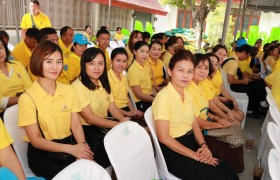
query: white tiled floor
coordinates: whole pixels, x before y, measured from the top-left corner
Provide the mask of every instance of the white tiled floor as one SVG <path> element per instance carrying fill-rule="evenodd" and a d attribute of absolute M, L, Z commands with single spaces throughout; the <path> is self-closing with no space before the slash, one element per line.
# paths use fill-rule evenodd
<path fill-rule="evenodd" d="M 245 168 L 244 172 L 239 174 L 240 180 L 253 180 L 253 172 L 255 165 L 259 164 L 258 163 L 257 156 L 257 147 L 258 143 L 261 133 L 261 127 L 264 120 L 264 117 L 261 118 L 263 119 L 259 119 L 247 118 L 246 120 L 245 127 L 243 132 L 244 138 L 244 140 L 248 139 L 250 133 L 252 133 L 254 137 L 254 145 L 253 150 L 247 150 L 245 146 L 244 144 L 244 158 Z"/>

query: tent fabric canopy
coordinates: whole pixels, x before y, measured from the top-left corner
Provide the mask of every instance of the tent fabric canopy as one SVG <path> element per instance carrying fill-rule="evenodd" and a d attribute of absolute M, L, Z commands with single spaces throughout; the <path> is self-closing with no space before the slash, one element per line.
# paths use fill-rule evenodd
<path fill-rule="evenodd" d="M 260 10 L 266 12 L 274 12 L 279 13 L 280 11 L 280 0 L 247 0 L 247 8 L 255 10 Z"/>

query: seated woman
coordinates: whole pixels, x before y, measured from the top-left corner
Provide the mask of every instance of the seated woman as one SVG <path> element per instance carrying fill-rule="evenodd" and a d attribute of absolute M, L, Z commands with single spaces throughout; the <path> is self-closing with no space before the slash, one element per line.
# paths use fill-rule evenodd
<path fill-rule="evenodd" d="M 222 118 L 232 122 L 235 124 L 240 124 L 244 117 L 244 115 L 240 109 L 235 109 L 232 102 L 232 105 L 225 105 L 228 101 L 227 97 L 222 99 L 226 99 L 221 101 L 219 97 L 215 95 L 215 89 L 213 83 L 209 80 L 209 76 L 210 76 L 213 70 L 212 64 L 210 60 L 205 55 L 201 54 L 197 53 L 199 54 L 195 54 L 196 61 L 197 63 L 197 67 L 199 74 L 197 81 L 198 81 L 198 86 L 201 90 L 206 100 L 209 101 L 209 108 L 212 113 Z"/>
<path fill-rule="evenodd" d="M 175 54 L 175 50 L 178 46 L 176 38 L 172 38 L 172 37 L 165 43 L 165 47 L 166 51 L 164 52 L 163 53 L 161 59 L 162 60 L 165 67 L 167 70 L 171 57 Z"/>
<path fill-rule="evenodd" d="M 166 84 L 166 78 L 167 74 L 165 74 L 165 72 L 162 60 L 159 59 L 161 55 L 162 50 L 162 46 L 160 42 L 158 41 L 153 41 L 149 46 L 150 49 L 148 62 L 151 68 L 152 77 L 151 82 L 152 80 L 152 86 L 157 92 L 161 90 Z"/>
<path fill-rule="evenodd" d="M 70 85 L 62 84 L 56 81 L 63 67 L 63 61 L 62 52 L 58 45 L 48 41 L 43 41 L 33 52 L 30 62 L 30 71 L 38 78 L 32 85 L 19 99 L 19 113 L 18 124 L 20 127 L 24 127 L 27 137 L 24 138 L 28 143 L 27 157 L 30 169 L 37 175 L 47 179 L 51 179 L 59 172 L 77 159 L 83 158 L 88 159 L 93 159 L 93 154 L 86 142 L 84 134 L 78 115 L 81 110 L 77 93 Z"/>
<path fill-rule="evenodd" d="M 134 116 L 138 116 L 143 117 L 143 112 L 137 110 L 132 106 L 132 102 L 130 100 L 128 96 L 129 89 L 127 80 L 125 76 L 123 75 L 123 71 L 127 68 L 127 64 L 128 56 L 126 50 L 123 48 L 116 48 L 112 51 L 111 56 L 111 61 L 112 67 L 108 72 L 108 77 L 110 85 L 112 95 L 114 99 L 116 106 L 121 110 L 122 114 L 129 117 Z"/>
<path fill-rule="evenodd" d="M 151 106 L 153 99 L 154 101 L 154 95 L 157 93 L 153 90 L 151 82 L 151 70 L 148 64 L 146 63 L 148 59 L 149 53 L 149 48 L 148 44 L 144 41 L 139 41 L 135 43 L 134 48 L 134 54 L 135 58 L 133 60 L 132 65 L 128 67 L 127 78 L 130 87 L 132 88 L 134 101 L 136 102 L 137 109 L 143 112 L 144 112 Z"/>
<path fill-rule="evenodd" d="M 190 95 L 185 89 L 192 80 L 194 67 L 195 59 L 191 52 L 186 50 L 179 50 L 171 59 L 169 64 L 168 73 L 171 79 L 168 85 L 161 90 L 157 95 L 153 103 L 152 108 L 158 137 L 161 147 L 168 169 L 172 174 L 181 179 L 193 179 L 198 180 L 202 179 L 219 180 L 233 180 L 238 179 L 237 174 L 228 166 L 223 162 L 212 156 L 212 154 L 207 145 L 202 134 L 199 126 L 195 118 L 195 113 L 193 107 L 192 99 Z"/>
<path fill-rule="evenodd" d="M 23 65 L 18 61 L 12 61 L 8 60 L 10 53 L 5 42 L 1 37 L 0 40 L 0 50 L 2 55 L 0 57 L 0 118 L 4 119 L 3 118 L 4 110 L 9 107 L 18 103 L 19 96 L 26 90 L 31 86 L 32 82 L 29 77 L 27 72 Z"/>
<path fill-rule="evenodd" d="M 272 45 L 268 48 L 269 49 L 265 51 L 263 56 L 263 60 L 265 63 L 267 68 L 271 71 L 273 71 L 273 67 L 278 59 L 279 59 L 279 55 L 278 53 L 279 49 L 274 45 Z"/>
<path fill-rule="evenodd" d="M 0 140 L 1 138 L 0 145 L 0 167 L 5 167 L 12 171 L 16 176 L 19 180 L 24 180 L 26 179 L 21 165 L 19 160 L 18 159 L 11 146 L 11 145 L 13 142 L 12 138 L 11 138 L 6 129 L 3 123 L 1 117 L 0 119 Z"/>
<path fill-rule="evenodd" d="M 279 79 L 280 81 L 280 70 L 278 71 L 273 73 L 268 76 L 266 76 L 265 81 L 268 87 L 271 88 L 271 93 L 278 106 L 279 111 L 280 109 L 280 83 Z"/>
<path fill-rule="evenodd" d="M 186 90 L 191 94 L 193 101 L 194 105 L 194 109 L 198 112 L 199 116 L 197 117 L 197 121 L 200 127 L 204 130 L 205 134 L 207 134 L 207 130 L 213 129 L 226 128 L 234 126 L 234 123 L 228 121 L 220 117 L 209 112 L 209 101 L 205 98 L 204 94 L 198 86 L 201 81 L 206 78 L 209 71 L 209 65 L 204 68 L 199 67 L 204 64 L 204 65 L 208 64 L 200 59 L 196 59 L 196 65 L 194 71 L 192 82 L 188 86 Z M 213 137 L 205 136 L 206 141 L 210 150 L 219 158 L 225 160 L 231 167 L 235 169 L 235 171 L 239 173 L 244 170 L 243 155 L 243 146 L 236 148 L 231 148 L 230 145 L 224 142 L 220 141 Z"/>
<path fill-rule="evenodd" d="M 101 49 L 92 47 L 86 50 L 83 54 L 81 60 L 81 73 L 78 79 L 75 80 L 72 84 L 78 95 L 80 104 L 82 109 L 80 113 L 81 117 L 80 118 L 85 135 L 86 141 L 95 155 L 94 158 L 96 162 L 105 168 L 109 166 L 110 162 L 107 156 L 104 145 L 104 139 L 105 135 L 102 131 L 102 128 L 111 128 L 118 124 L 119 122 L 106 119 L 108 111 L 110 112 L 112 116 L 120 121 L 125 121 L 130 119 L 123 116 L 119 109 L 115 105 L 113 98 L 111 94 L 111 90 L 108 79 L 106 69 L 106 62 L 105 55 Z"/>
<path fill-rule="evenodd" d="M 144 40 L 142 38 L 142 33 L 140 31 L 136 30 L 135 30 L 131 32 L 128 42 L 128 44 L 125 49 L 126 49 L 128 56 L 128 61 L 127 63 L 129 67 L 131 65 L 134 58 L 134 52 L 133 54 L 134 49 L 134 46 L 136 42 Z"/>

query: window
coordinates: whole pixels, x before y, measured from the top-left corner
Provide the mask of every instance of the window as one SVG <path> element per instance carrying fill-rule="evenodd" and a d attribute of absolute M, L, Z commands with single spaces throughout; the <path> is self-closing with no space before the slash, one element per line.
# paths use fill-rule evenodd
<path fill-rule="evenodd" d="M 244 17 L 243 26 L 243 31 L 246 32 L 247 32 L 249 23 L 249 17 Z"/>
<path fill-rule="evenodd" d="M 191 18 L 192 14 L 187 12 L 186 15 L 185 27 L 188 28 L 192 28 L 190 27 L 191 25 Z"/>
<path fill-rule="evenodd" d="M 250 25 L 258 25 L 258 21 L 259 19 L 255 17 L 253 18 L 252 19 L 252 24 Z"/>
<path fill-rule="evenodd" d="M 185 12 L 179 12 L 178 24 L 178 28 L 182 28 L 183 19 L 184 13 Z"/>

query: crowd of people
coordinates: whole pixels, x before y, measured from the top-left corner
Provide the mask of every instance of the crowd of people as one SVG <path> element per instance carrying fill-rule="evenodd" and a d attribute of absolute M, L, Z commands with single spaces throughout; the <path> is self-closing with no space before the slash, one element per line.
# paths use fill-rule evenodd
<path fill-rule="evenodd" d="M 51 28 L 51 23 L 46 20 L 47 16 L 40 12 L 38 1 L 31 1 L 31 13 L 26 14 L 22 20 L 22 40 L 15 47 L 11 53 L 7 46 L 9 37 L 5 31 L 0 32 L 0 160 L 0 167 L 4 166 L 9 168 L 20 180 L 25 178 L 21 165 L 11 147 L 13 141 L 7 132 L 2 121 L 5 109 L 18 103 L 18 126 L 24 128 L 26 135 L 24 139 L 28 144 L 27 158 L 29 166 L 35 175 L 50 179 L 67 166 L 77 159 L 85 159 L 94 160 L 105 169 L 111 164 L 104 147 L 104 138 L 108 130 L 125 121 L 135 121 L 148 130 L 144 122 L 143 115 L 148 108 L 152 107 L 159 142 L 169 171 L 180 179 L 233 179 L 238 179 L 237 173 L 244 171 L 243 152 L 243 145 L 233 148 L 230 144 L 207 135 L 208 131 L 215 129 L 226 129 L 231 127 L 240 126 L 246 114 L 255 118 L 259 118 L 266 113 L 267 108 L 265 86 L 270 87 L 273 95 L 280 108 L 280 63 L 279 58 L 280 46 L 277 41 L 265 44 L 262 51 L 262 39 L 257 40 L 254 47 L 247 44 L 245 39 L 239 39 L 230 50 L 222 44 L 218 44 L 205 53 L 194 53 L 184 48 L 184 40 L 180 37 L 169 37 L 163 33 L 157 33 L 151 36 L 148 32 L 133 31 L 130 35 L 127 46 L 123 48 L 115 48 L 110 54 L 108 50 L 110 39 L 110 32 L 103 27 L 96 33 L 96 46 L 88 48 L 91 30 L 90 25 L 85 28 L 88 35 L 77 33 L 69 26 L 61 28 L 59 38 L 55 29 Z M 222 78 L 229 82 L 232 91 L 246 93 L 249 98 L 248 112 L 244 112 L 240 109 L 236 100 L 226 89 Z M 123 38 L 119 27 L 113 40 L 117 41 Z M 221 76 L 225 73 L 226 77 Z"/>

